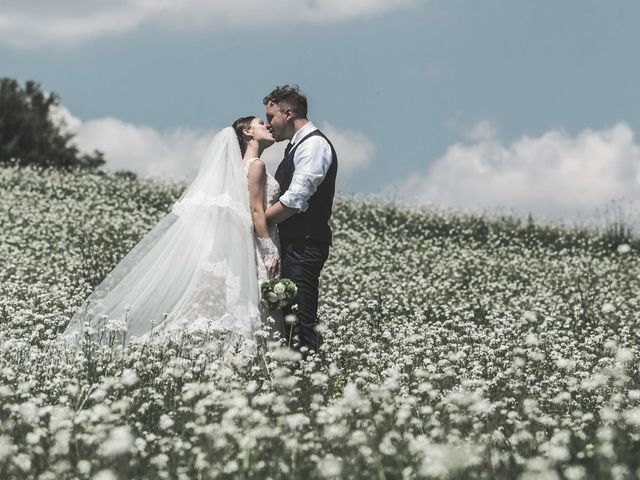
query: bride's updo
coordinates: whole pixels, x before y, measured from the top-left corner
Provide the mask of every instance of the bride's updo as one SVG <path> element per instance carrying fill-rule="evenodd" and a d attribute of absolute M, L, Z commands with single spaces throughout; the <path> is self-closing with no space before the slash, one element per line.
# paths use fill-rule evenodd
<path fill-rule="evenodd" d="M 238 139 L 242 155 L 244 156 L 247 146 L 247 141 L 244 136 L 243 130 L 250 128 L 252 122 L 257 116 L 246 116 L 238 119 L 233 122 L 232 127 L 234 130 Z"/>

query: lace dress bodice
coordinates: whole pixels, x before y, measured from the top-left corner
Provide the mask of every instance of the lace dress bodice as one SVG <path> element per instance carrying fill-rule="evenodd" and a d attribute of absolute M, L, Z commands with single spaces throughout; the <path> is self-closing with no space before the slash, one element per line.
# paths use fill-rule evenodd
<path fill-rule="evenodd" d="M 280 196 L 280 186 L 274 177 L 267 172 L 264 187 L 264 199 L 263 203 L 265 211 L 270 207 L 277 202 Z M 258 274 L 259 284 L 260 284 L 268 279 L 268 270 L 257 247 L 257 240 L 256 242 L 256 261 L 258 269 Z M 268 230 L 270 237 L 277 247 L 279 248 L 280 244 L 277 226 L 271 226 Z M 250 166 L 258 158 L 254 158 L 243 161 L 244 170 L 247 175 Z"/>
<path fill-rule="evenodd" d="M 277 202 L 280 196 L 280 185 L 272 175 L 267 172 L 266 177 L 264 192 L 264 199 L 265 209 L 270 207 Z M 273 226 L 275 227 L 270 227 L 277 231 L 277 227 Z"/>

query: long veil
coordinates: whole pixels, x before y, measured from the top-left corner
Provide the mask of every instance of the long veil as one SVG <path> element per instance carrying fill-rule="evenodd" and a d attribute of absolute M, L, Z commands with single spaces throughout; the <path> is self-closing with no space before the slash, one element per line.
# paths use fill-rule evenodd
<path fill-rule="evenodd" d="M 235 131 L 228 126 L 215 136 L 206 152 L 196 177 L 173 206 L 171 211 L 153 227 L 100 284 L 71 319 L 64 333 L 65 338 L 78 338 L 86 326 L 96 329 L 110 321 L 120 322 L 120 328 L 126 329 L 125 340 L 137 337 L 165 338 L 184 331 L 213 328 L 225 329 L 235 343 L 252 344 L 254 332 L 260 321 L 258 306 L 259 296 L 254 244 L 246 178 L 241 162 L 241 154 Z"/>

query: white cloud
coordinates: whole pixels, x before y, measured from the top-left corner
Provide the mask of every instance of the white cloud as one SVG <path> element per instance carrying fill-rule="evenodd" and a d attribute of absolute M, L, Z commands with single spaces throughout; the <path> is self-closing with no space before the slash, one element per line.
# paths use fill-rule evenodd
<path fill-rule="evenodd" d="M 128 123 L 118 119 L 109 117 L 83 121 L 71 114 L 65 107 L 61 106 L 54 115 L 57 122 L 63 121 L 68 131 L 75 134 L 75 142 L 82 152 L 91 152 L 96 149 L 104 152 L 106 161 L 105 168 L 109 170 L 131 170 L 144 177 L 187 180 L 194 177 L 206 148 L 217 131 L 209 131 L 180 128 L 165 132 L 161 132 L 149 126 Z M 324 124 L 322 129 L 332 141 L 338 153 L 339 159 L 338 187 L 343 185 L 345 180 L 358 170 L 366 168 L 371 162 L 375 147 L 363 133 L 339 129 L 329 124 Z M 282 157 L 287 142 L 281 142 L 266 150 L 263 157 L 269 171 L 273 174 Z"/>
<path fill-rule="evenodd" d="M 21 48 L 30 48 L 54 45 L 76 45 L 98 37 L 121 34 L 147 24 L 171 30 L 216 30 L 234 28 L 252 28 L 271 25 L 315 24 L 337 22 L 380 15 L 393 10 L 414 6 L 419 0 L 259 0 L 180 0 L 112 0 L 108 2 L 98 2 L 82 0 L 59 0 L 55 2 L 12 0 L 3 0 L 0 10 L 0 42 Z"/>
<path fill-rule="evenodd" d="M 560 131 L 549 131 L 535 138 L 525 136 L 509 144 L 504 144 L 491 124 L 482 122 L 469 131 L 469 144 L 458 143 L 452 146 L 424 172 L 414 174 L 387 189 L 401 198 L 465 210 L 488 209 L 506 209 L 522 213 L 532 212 L 549 218 L 589 215 L 615 201 L 623 199 L 631 203 L 640 202 L 640 146 L 634 141 L 634 131 L 625 123 L 619 123 L 608 129 L 600 130 L 586 129 L 574 136 Z"/>
<path fill-rule="evenodd" d="M 375 145 L 361 132 L 342 130 L 330 124 L 326 123 L 321 128 L 334 145 L 338 158 L 338 186 L 343 185 L 345 180 L 351 177 L 355 171 L 366 169 L 370 165 L 375 151 Z"/>
<path fill-rule="evenodd" d="M 361 132 L 340 129 L 329 123 L 325 123 L 319 126 L 320 130 L 329 138 L 335 149 L 338 157 L 338 175 L 336 183 L 338 188 L 343 187 L 348 179 L 356 172 L 367 168 L 372 162 L 375 151 L 375 145 Z M 287 142 L 281 142 L 266 150 L 263 156 L 269 172 L 274 173 L 278 164 L 282 159 Z"/>
<path fill-rule="evenodd" d="M 57 115 L 67 123 L 67 130 L 75 134 L 75 142 L 81 151 L 90 152 L 96 149 L 102 151 L 105 155 L 107 170 L 131 170 L 144 177 L 171 179 L 191 179 L 197 171 L 201 159 L 208 145 L 216 132 L 181 128 L 161 132 L 149 126 L 124 122 L 116 118 L 108 117 L 83 121 L 74 116 L 65 108 L 61 107 Z"/>

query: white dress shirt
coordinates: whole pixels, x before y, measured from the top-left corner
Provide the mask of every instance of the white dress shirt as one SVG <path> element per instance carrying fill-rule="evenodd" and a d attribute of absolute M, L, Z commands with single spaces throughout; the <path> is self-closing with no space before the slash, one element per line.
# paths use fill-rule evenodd
<path fill-rule="evenodd" d="M 290 186 L 280 198 L 280 202 L 287 207 L 295 208 L 303 212 L 307 210 L 309 200 L 325 177 L 330 167 L 332 159 L 331 147 L 325 138 L 318 135 L 314 135 L 303 142 L 294 152 L 294 172 Z M 312 122 L 308 122 L 294 134 L 291 140 L 292 148 L 307 135 L 317 129 Z"/>

